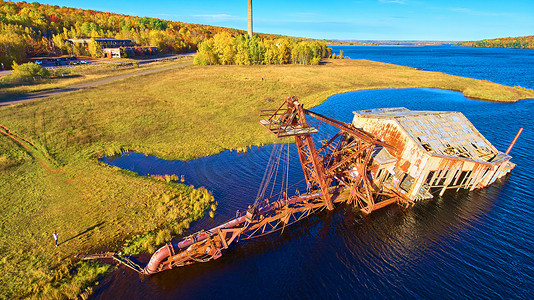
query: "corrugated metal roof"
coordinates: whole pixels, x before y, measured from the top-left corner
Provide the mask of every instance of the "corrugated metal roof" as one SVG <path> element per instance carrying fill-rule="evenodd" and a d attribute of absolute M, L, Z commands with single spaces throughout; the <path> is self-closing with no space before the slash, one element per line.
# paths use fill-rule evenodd
<path fill-rule="evenodd" d="M 353 113 L 357 116 L 364 118 L 379 118 L 396 120 L 401 127 L 407 132 L 410 137 L 424 149 L 430 153 L 435 154 L 468 158 L 485 161 L 491 161 L 499 152 L 494 146 L 489 143 L 462 113 L 453 111 L 412 111 L 402 107 L 396 108 L 385 108 L 357 111 Z"/>
<path fill-rule="evenodd" d="M 389 153 L 386 148 L 380 146 L 376 148 L 375 148 L 372 155 L 373 159 L 380 165 L 384 165 L 397 162 L 397 159 Z"/>

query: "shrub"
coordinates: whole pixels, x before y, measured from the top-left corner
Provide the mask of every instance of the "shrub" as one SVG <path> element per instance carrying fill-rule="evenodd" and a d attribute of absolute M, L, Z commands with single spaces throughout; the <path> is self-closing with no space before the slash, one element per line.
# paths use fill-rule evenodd
<path fill-rule="evenodd" d="M 36 63 L 31 62 L 22 64 L 20 65 L 15 62 L 13 62 L 13 68 L 12 75 L 10 75 L 14 78 L 33 77 L 38 76 L 49 76 L 50 74 L 48 70 L 44 68 L 40 65 Z"/>

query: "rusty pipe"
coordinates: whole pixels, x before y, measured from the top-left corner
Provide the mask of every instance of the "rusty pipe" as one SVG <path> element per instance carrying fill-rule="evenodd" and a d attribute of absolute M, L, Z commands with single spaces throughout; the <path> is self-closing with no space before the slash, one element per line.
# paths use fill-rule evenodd
<path fill-rule="evenodd" d="M 521 134 L 523 130 L 523 128 L 520 128 L 515 136 L 513 140 L 509 146 L 505 153 L 506 154 L 508 155 L 511 150 L 515 144 Z"/>
<path fill-rule="evenodd" d="M 152 256 L 149 262 L 142 272 L 148 275 L 157 273 L 164 270 L 169 269 L 169 266 L 161 267 L 160 266 L 164 260 L 173 255 L 176 250 L 179 251 L 190 246 L 195 243 L 202 241 L 216 234 L 218 229 L 230 228 L 238 226 L 246 221 L 246 216 L 241 216 L 241 217 L 233 219 L 223 224 L 206 231 L 194 234 L 174 244 L 167 244 L 156 251 Z M 267 213 L 272 210 L 280 208 L 288 204 L 292 204 L 312 198 L 319 197 L 323 194 L 319 193 L 313 193 L 315 194 L 303 195 L 286 199 L 282 199 L 269 204 L 259 209 L 259 214 L 262 215 Z"/>
<path fill-rule="evenodd" d="M 176 249 L 179 251 L 195 243 L 206 239 L 213 235 L 218 229 L 234 227 L 244 222 L 246 217 L 244 216 L 237 218 L 233 219 L 221 225 L 204 232 L 197 233 L 179 241 L 178 243 L 172 244 L 167 244 L 156 251 L 151 257 L 149 262 L 145 268 L 144 267 L 143 273 L 148 275 L 157 273 L 164 270 L 160 268 L 161 263 L 170 256 Z M 172 250 L 170 249 L 172 246 Z"/>
<path fill-rule="evenodd" d="M 163 271 L 159 269 L 162 261 L 171 255 L 171 253 L 169 247 L 173 247 L 171 245 L 167 244 L 166 245 L 157 250 L 152 256 L 149 262 L 145 268 L 143 270 L 143 274 L 145 274 L 149 275 L 157 273 L 161 271 Z"/>

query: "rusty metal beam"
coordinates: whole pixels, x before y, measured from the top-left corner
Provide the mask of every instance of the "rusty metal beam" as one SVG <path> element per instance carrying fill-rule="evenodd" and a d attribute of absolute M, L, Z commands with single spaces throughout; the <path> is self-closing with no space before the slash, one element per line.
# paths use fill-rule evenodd
<path fill-rule="evenodd" d="M 216 259 L 221 256 L 221 251 L 228 248 L 232 243 L 277 231 L 314 213 L 325 208 L 332 210 L 335 203 L 354 203 L 366 214 L 395 202 L 400 202 L 402 197 L 393 191 L 374 190 L 368 174 L 373 150 L 376 144 L 391 149 L 397 149 L 379 140 L 372 135 L 351 125 L 304 109 L 296 97 L 289 97 L 276 111 L 263 114 L 266 119 L 261 119 L 259 123 L 276 136 L 294 136 L 302 169 L 307 182 L 319 187 L 319 191 L 312 192 L 295 197 L 281 199 L 272 203 L 256 201 L 253 214 L 247 211 L 247 215 L 236 218 L 210 230 L 193 234 L 174 244 L 163 247 L 154 254 L 143 273 L 152 274 L 174 267 Z M 342 130 L 331 138 L 317 151 L 312 134 L 318 131 L 308 125 L 307 116 L 313 117 Z M 340 168 L 347 164 L 354 167 L 358 174 L 351 174 L 351 170 Z M 330 187 L 334 178 L 346 187 Z M 375 199 L 379 194 L 382 201 L 375 205 Z M 339 144 L 334 142 L 340 137 Z M 257 208 L 256 203 L 263 203 Z"/>
<path fill-rule="evenodd" d="M 333 171 L 334 170 L 358 156 L 366 150 L 368 150 L 370 146 L 374 146 L 372 145 L 366 145 L 359 149 L 350 155 L 346 157 L 341 161 L 332 166 L 327 169 L 327 173 L 332 173 Z"/>
<path fill-rule="evenodd" d="M 317 153 L 313 139 L 310 134 L 295 136 L 296 143 L 299 151 L 299 156 L 304 173 L 307 181 L 311 181 L 311 178 L 319 187 L 323 194 L 324 200 L 329 210 L 333 210 L 333 206 L 328 189 L 331 179 L 326 177 L 321 160 Z M 299 121 L 302 126 L 307 126 L 306 118 L 302 109 L 297 100 L 295 106 L 299 114 Z"/>
<path fill-rule="evenodd" d="M 320 148 L 317 152 L 319 154 L 330 145 L 341 135 L 343 131 L 340 131 L 335 135 Z"/>
<path fill-rule="evenodd" d="M 306 114 L 317 119 L 351 134 L 367 142 L 382 146 L 390 149 L 395 150 L 396 148 L 386 143 L 379 140 L 372 135 L 360 129 L 354 127 L 350 124 L 339 121 L 305 109 L 303 109 Z"/>
<path fill-rule="evenodd" d="M 505 153 L 506 154 L 508 155 L 517 141 L 523 130 L 523 128 L 520 128 L 515 136 L 513 140 L 507 149 Z"/>

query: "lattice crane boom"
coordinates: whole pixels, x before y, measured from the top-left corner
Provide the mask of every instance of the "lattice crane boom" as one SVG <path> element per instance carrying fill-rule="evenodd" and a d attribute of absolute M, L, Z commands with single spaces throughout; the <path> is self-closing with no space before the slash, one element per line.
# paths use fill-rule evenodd
<path fill-rule="evenodd" d="M 244 214 L 237 214 L 235 218 L 210 230 L 197 232 L 174 243 L 169 243 L 159 249 L 154 253 L 146 267 L 137 266 L 133 269 L 143 274 L 152 274 L 178 267 L 200 262 L 206 262 L 221 257 L 223 250 L 227 249 L 230 245 L 239 241 L 265 235 L 280 230 L 308 216 L 324 209 L 332 210 L 335 204 L 344 203 L 352 204 L 366 213 L 398 201 L 401 196 L 390 191 L 378 190 L 372 186 L 369 173 L 373 151 L 376 146 L 392 148 L 372 135 L 347 123 L 341 122 L 304 109 L 296 97 L 288 97 L 277 110 L 263 112 L 259 123 L 266 128 L 277 137 L 294 137 L 305 179 L 311 188 L 305 193 L 291 197 L 284 196 L 276 199 L 264 198 L 265 185 L 263 181 L 255 201 Z M 309 124 L 306 116 L 310 116 L 341 130 L 317 149 L 313 136 L 319 130 Z M 131 267 L 132 262 L 113 254 L 114 259 Z M 267 185 L 272 170 L 269 163 L 264 178 Z M 278 146 L 274 146 L 271 158 L 280 156 L 275 154 Z M 380 197 L 380 204 L 374 201 Z M 90 255 L 88 259 L 95 257 Z"/>

